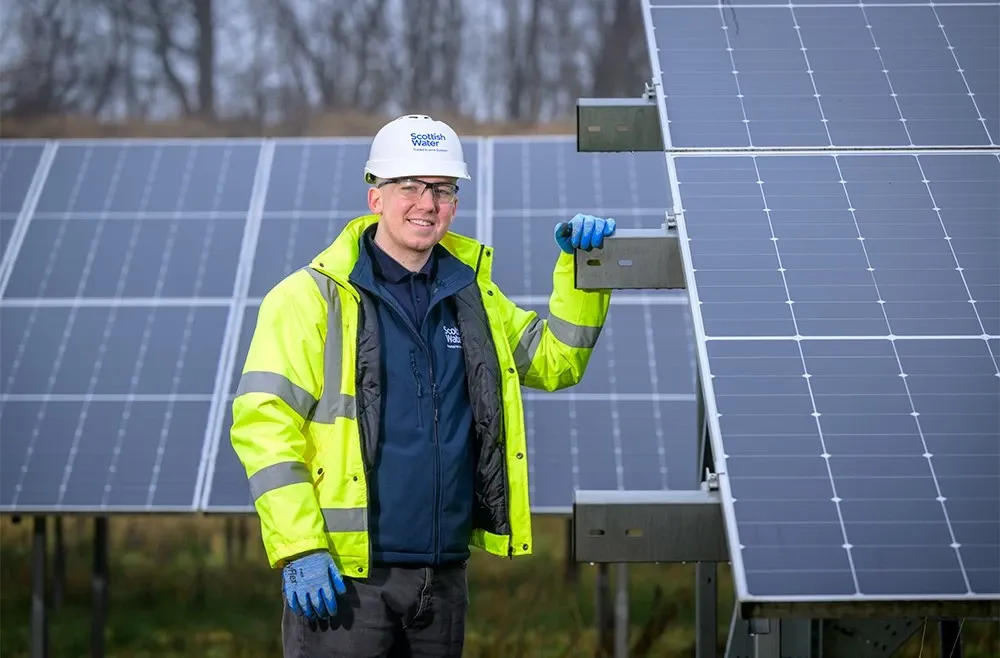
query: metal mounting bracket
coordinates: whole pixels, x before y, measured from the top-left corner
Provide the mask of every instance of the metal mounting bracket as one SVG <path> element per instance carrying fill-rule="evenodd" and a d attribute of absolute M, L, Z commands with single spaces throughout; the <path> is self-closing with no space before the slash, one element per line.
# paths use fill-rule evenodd
<path fill-rule="evenodd" d="M 728 562 L 729 555 L 719 493 L 704 486 L 701 490 L 665 491 L 576 491 L 573 509 L 573 553 L 575 561 L 597 563 L 700 562 Z"/>
<path fill-rule="evenodd" d="M 686 287 L 682 255 L 672 216 L 667 221 L 660 229 L 616 229 L 615 234 L 605 239 L 602 247 L 587 251 L 577 250 L 575 254 L 575 287 L 582 290 L 633 289 L 682 289 Z"/>
<path fill-rule="evenodd" d="M 576 123 L 578 152 L 611 152 L 664 151 L 656 100 L 648 85 L 646 91 L 641 98 L 582 98 L 577 101 Z"/>

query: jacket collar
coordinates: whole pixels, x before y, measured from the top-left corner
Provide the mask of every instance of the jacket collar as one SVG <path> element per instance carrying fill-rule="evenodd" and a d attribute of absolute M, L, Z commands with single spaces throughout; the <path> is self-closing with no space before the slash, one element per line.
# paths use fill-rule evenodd
<path fill-rule="evenodd" d="M 350 278 L 360 260 L 370 258 L 362 247 L 361 240 L 365 231 L 377 223 L 380 215 L 370 214 L 357 217 L 349 222 L 330 246 L 317 255 L 310 264 L 312 268 L 330 277 L 357 295 L 350 283 Z M 492 259 L 483 257 L 484 245 L 475 239 L 448 231 L 438 245 L 447 253 L 477 272 L 479 280 L 488 281 L 491 277 L 491 269 Z M 370 266 L 364 269 L 370 272 Z"/>

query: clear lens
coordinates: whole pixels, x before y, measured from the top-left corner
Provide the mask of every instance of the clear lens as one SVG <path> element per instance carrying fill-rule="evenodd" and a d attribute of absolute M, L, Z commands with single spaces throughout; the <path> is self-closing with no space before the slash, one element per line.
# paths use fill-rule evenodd
<path fill-rule="evenodd" d="M 434 183 L 427 183 L 423 181 L 411 179 L 397 181 L 397 192 L 408 200 L 417 201 L 429 187 L 433 198 L 439 203 L 450 203 L 456 198 L 458 191 L 458 186 L 453 184 L 444 182 Z"/>

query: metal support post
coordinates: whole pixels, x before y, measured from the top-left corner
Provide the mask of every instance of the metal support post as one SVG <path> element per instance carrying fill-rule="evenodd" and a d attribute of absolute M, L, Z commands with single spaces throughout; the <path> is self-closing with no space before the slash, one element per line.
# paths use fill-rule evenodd
<path fill-rule="evenodd" d="M 32 641 L 31 652 L 32 658 L 48 658 L 48 623 L 46 607 L 47 552 L 46 519 L 43 515 L 34 518 L 33 531 L 32 580 Z"/>
<path fill-rule="evenodd" d="M 55 533 L 53 551 L 53 565 L 52 598 L 53 610 L 57 612 L 62 608 L 64 600 L 65 584 L 65 545 L 63 529 L 63 518 L 58 516 L 54 518 L 54 529 Z"/>
<path fill-rule="evenodd" d="M 93 658 L 103 658 L 105 651 L 105 630 L 108 602 L 108 561 L 107 553 L 108 549 L 107 530 L 108 521 L 106 517 L 96 517 L 94 527 L 94 545 L 92 587 L 92 630 L 91 634 L 92 654 Z"/>
<path fill-rule="evenodd" d="M 782 658 L 781 645 L 781 628 L 780 621 L 775 619 L 754 619 L 749 622 L 750 633 L 752 638 L 752 644 L 755 658 Z"/>
<path fill-rule="evenodd" d="M 961 636 L 961 627 L 958 620 L 945 619 L 940 621 L 939 626 L 941 653 L 942 658 L 962 658 L 963 654 L 963 650 Z"/>
<path fill-rule="evenodd" d="M 605 647 L 610 645 L 609 638 L 609 632 L 612 627 L 612 617 L 608 567 L 607 563 L 598 563 L 595 578 L 595 622 L 597 629 L 597 638 L 599 647 Z"/>
<path fill-rule="evenodd" d="M 717 564 L 713 562 L 697 562 L 696 567 L 696 658 L 716 658 L 717 652 Z"/>
<path fill-rule="evenodd" d="M 614 658 L 627 658 L 629 651 L 629 594 L 628 565 L 624 563 L 618 563 L 616 571 L 615 622 L 614 645 Z"/>

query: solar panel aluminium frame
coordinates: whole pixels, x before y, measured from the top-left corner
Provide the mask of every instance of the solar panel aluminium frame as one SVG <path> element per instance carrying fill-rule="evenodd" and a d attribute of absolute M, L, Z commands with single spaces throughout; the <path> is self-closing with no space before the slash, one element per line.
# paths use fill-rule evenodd
<path fill-rule="evenodd" d="M 699 432 L 706 432 L 713 459 L 713 470 L 721 496 L 726 539 L 728 543 L 737 607 L 745 617 L 796 616 L 835 617 L 839 616 L 900 617 L 911 611 L 922 617 L 932 611 L 943 616 L 968 616 L 962 612 L 952 615 L 953 610 L 980 610 L 997 603 L 996 598 L 988 595 L 945 597 L 934 595 L 895 595 L 837 596 L 793 595 L 760 597 L 749 594 L 741 551 L 731 549 L 740 545 L 731 485 L 729 479 L 704 325 L 688 236 L 675 158 L 711 154 L 734 156 L 779 155 L 787 156 L 853 154 L 863 153 L 908 154 L 965 152 L 1000 154 L 995 147 L 930 148 L 918 147 L 841 148 L 837 147 L 690 147 L 680 148 L 673 145 L 654 28 L 652 0 L 640 0 L 658 115 L 663 141 L 667 175 L 683 262 L 689 306 L 694 329 L 697 381 L 696 393 L 699 409 Z"/>

